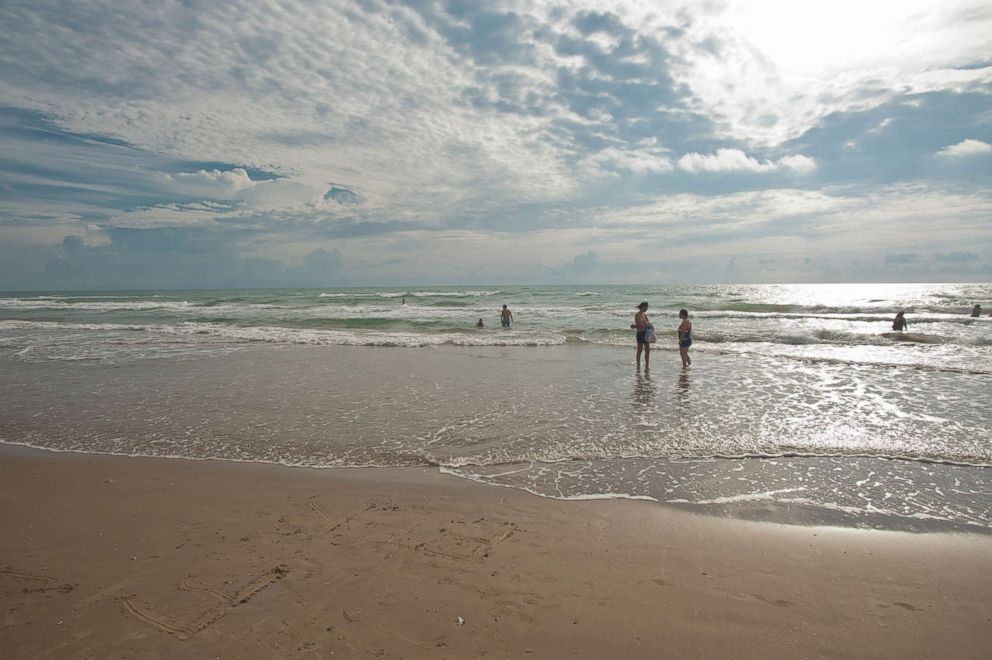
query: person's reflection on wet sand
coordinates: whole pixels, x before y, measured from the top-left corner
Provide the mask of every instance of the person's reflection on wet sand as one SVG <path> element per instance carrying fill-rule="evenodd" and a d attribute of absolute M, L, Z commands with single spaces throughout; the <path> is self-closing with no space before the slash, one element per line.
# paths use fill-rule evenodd
<path fill-rule="evenodd" d="M 687 403 L 689 399 L 690 381 L 690 374 L 688 370 L 683 369 L 679 374 L 676 383 L 676 395 L 680 403 Z"/>
<path fill-rule="evenodd" d="M 654 386 L 650 372 L 643 372 L 637 371 L 635 374 L 635 383 L 633 391 L 633 400 L 635 408 L 648 408 L 653 404 L 654 396 Z"/>

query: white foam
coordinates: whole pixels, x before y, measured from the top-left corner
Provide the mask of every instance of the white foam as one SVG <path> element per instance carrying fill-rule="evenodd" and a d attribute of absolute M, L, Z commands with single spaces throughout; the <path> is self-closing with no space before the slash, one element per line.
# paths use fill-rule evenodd
<path fill-rule="evenodd" d="M 47 299 L 0 298 L 0 309 L 47 309 L 99 311 L 138 310 L 165 309 L 184 309 L 195 306 L 187 301 L 168 302 L 152 301 L 89 301 L 71 301 Z"/>
<path fill-rule="evenodd" d="M 97 293 L 92 295 L 42 295 L 31 297 L 23 297 L 20 299 L 55 300 L 72 300 L 76 299 L 85 300 L 91 300 L 104 299 L 110 296 L 102 296 Z M 113 298 L 118 299 L 128 299 L 145 298 L 149 296 L 122 295 L 114 295 Z M 149 297 L 161 297 L 158 294 Z"/>
<path fill-rule="evenodd" d="M 271 326 L 254 326 L 250 327 L 194 322 L 184 322 L 173 324 L 122 324 L 66 323 L 46 321 L 27 321 L 8 320 L 0 322 L 0 330 L 21 330 L 84 331 L 96 333 L 127 331 L 179 338 L 194 342 L 199 338 L 231 341 L 294 344 L 303 345 L 335 345 L 397 347 L 424 347 L 444 345 L 470 346 L 558 346 L 565 343 L 566 337 L 562 334 L 539 331 L 498 330 L 491 332 L 441 333 L 391 332 L 367 330 L 306 329 Z M 63 339 L 57 334 L 48 337 L 36 334 L 32 336 L 32 342 L 60 344 Z"/>
<path fill-rule="evenodd" d="M 96 323 L 77 323 L 54 321 L 1 320 L 0 321 L 0 330 L 36 330 L 41 329 L 64 330 L 78 330 L 111 331 L 121 330 L 126 331 L 145 331 L 149 326 L 134 324 Z"/>
<path fill-rule="evenodd" d="M 438 466 L 439 472 L 485 485 L 502 487 L 527 492 L 534 495 L 545 498 L 566 501 L 586 501 L 618 499 L 636 500 L 658 502 L 658 499 L 650 496 L 610 492 L 574 495 L 554 494 L 545 492 L 520 484 L 505 484 L 494 481 L 489 478 L 458 471 L 457 468 L 451 468 L 444 466 Z"/>
<path fill-rule="evenodd" d="M 896 510 L 873 506 L 858 507 L 841 505 L 831 502 L 824 502 L 807 498 L 783 498 L 776 501 L 788 504 L 797 504 L 811 506 L 858 516 L 868 514 L 911 519 L 939 521 L 947 520 L 946 517 L 934 515 L 923 512 L 916 512 L 908 513 Z M 965 524 L 971 525 L 986 526 L 977 522 L 965 520 L 959 520 Z"/>
<path fill-rule="evenodd" d="M 201 316 L 250 316 L 260 311 L 279 310 L 296 310 L 292 307 L 267 303 L 229 303 L 203 304 L 186 301 L 131 301 L 69 302 L 50 300 L 43 301 L 0 298 L 0 309 L 8 309 L 20 311 L 43 310 L 56 310 L 68 312 L 81 312 L 100 313 L 104 312 L 151 311 L 172 314 L 180 317 Z M 309 313 L 318 313 L 320 308 L 312 308 Z"/>
<path fill-rule="evenodd" d="M 807 489 L 801 487 L 799 488 L 792 488 L 756 493 L 751 493 L 700 500 L 691 501 L 680 499 L 667 500 L 672 503 L 716 504 L 723 504 L 752 501 L 771 500 L 779 499 L 774 496 L 784 493 L 800 492 Z"/>
<path fill-rule="evenodd" d="M 413 297 L 483 297 L 496 295 L 502 292 L 497 290 L 489 291 L 468 290 L 464 291 L 446 291 L 442 292 L 420 291 L 413 292 L 409 295 Z"/>

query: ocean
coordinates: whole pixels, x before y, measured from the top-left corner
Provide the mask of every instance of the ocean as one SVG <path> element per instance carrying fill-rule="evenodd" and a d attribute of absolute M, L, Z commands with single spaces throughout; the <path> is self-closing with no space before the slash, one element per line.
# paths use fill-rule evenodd
<path fill-rule="evenodd" d="M 472 480 L 564 499 L 630 496 L 709 513 L 788 522 L 924 529 L 992 530 L 992 317 L 969 317 L 973 304 L 992 311 L 992 284 L 843 284 L 817 285 L 393 287 L 202 291 L 45 292 L 0 295 L 0 442 L 63 451 L 267 462 L 314 467 L 424 466 Z M 658 332 L 650 370 L 635 370 L 631 318 L 642 299 Z M 688 309 L 694 325 L 693 366 L 682 370 L 675 339 L 679 308 Z M 513 327 L 500 328 L 499 311 L 504 303 L 514 312 Z M 904 309 L 909 330 L 892 332 L 892 317 Z"/>

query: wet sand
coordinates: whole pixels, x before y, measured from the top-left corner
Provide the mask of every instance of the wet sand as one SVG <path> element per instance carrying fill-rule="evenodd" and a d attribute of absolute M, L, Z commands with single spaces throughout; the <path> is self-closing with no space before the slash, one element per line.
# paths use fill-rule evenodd
<path fill-rule="evenodd" d="M 0 440 L 52 449 L 126 455 L 227 459 L 318 467 L 363 466 L 403 467 L 434 466 L 488 484 L 554 496 L 577 497 L 605 493 L 647 497 L 689 508 L 722 508 L 734 516 L 774 522 L 811 520 L 855 526 L 915 528 L 943 521 L 948 528 L 992 529 L 992 469 L 939 462 L 992 464 L 988 434 L 992 418 L 974 412 L 986 382 L 974 377 L 927 372 L 898 374 L 842 365 L 771 365 L 738 356 L 710 355 L 685 371 L 660 361 L 651 373 L 634 371 L 632 351 L 607 346 L 573 345 L 543 349 L 445 346 L 419 351 L 350 346 L 262 346 L 225 353 L 114 361 L 0 359 Z M 920 457 L 938 462 L 888 460 L 884 457 Z"/>
<path fill-rule="evenodd" d="M 338 657 L 450 658 L 725 658 L 987 658 L 992 644 L 992 536 L 975 534 L 911 534 L 902 532 L 779 525 L 696 515 L 652 503 L 626 500 L 563 502 L 470 482 L 421 468 L 320 470 L 251 464 L 61 454 L 3 446 L 0 450 L 0 639 L 7 658 L 315 658 Z"/>

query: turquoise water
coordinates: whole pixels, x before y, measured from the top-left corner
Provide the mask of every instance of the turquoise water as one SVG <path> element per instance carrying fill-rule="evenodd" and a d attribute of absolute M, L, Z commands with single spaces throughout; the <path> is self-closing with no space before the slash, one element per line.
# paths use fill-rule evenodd
<path fill-rule="evenodd" d="M 992 462 L 992 318 L 968 316 L 974 303 L 992 309 L 992 285 L 671 286 L 667 287 L 422 287 L 355 289 L 38 293 L 0 296 L 0 393 L 6 405 L 0 420 L 0 441 L 59 450 L 273 462 L 316 467 L 430 465 L 462 477 L 558 498 L 637 497 L 702 508 L 809 509 L 862 520 L 881 516 L 992 529 L 992 492 L 986 475 Z M 644 299 L 659 334 L 650 371 L 635 371 L 631 329 L 634 306 Z M 675 346 L 677 311 L 685 307 L 694 321 L 693 367 L 682 371 Z M 508 330 L 498 326 L 501 304 L 511 307 L 516 322 Z M 909 332 L 891 332 L 892 316 L 905 309 Z"/>

